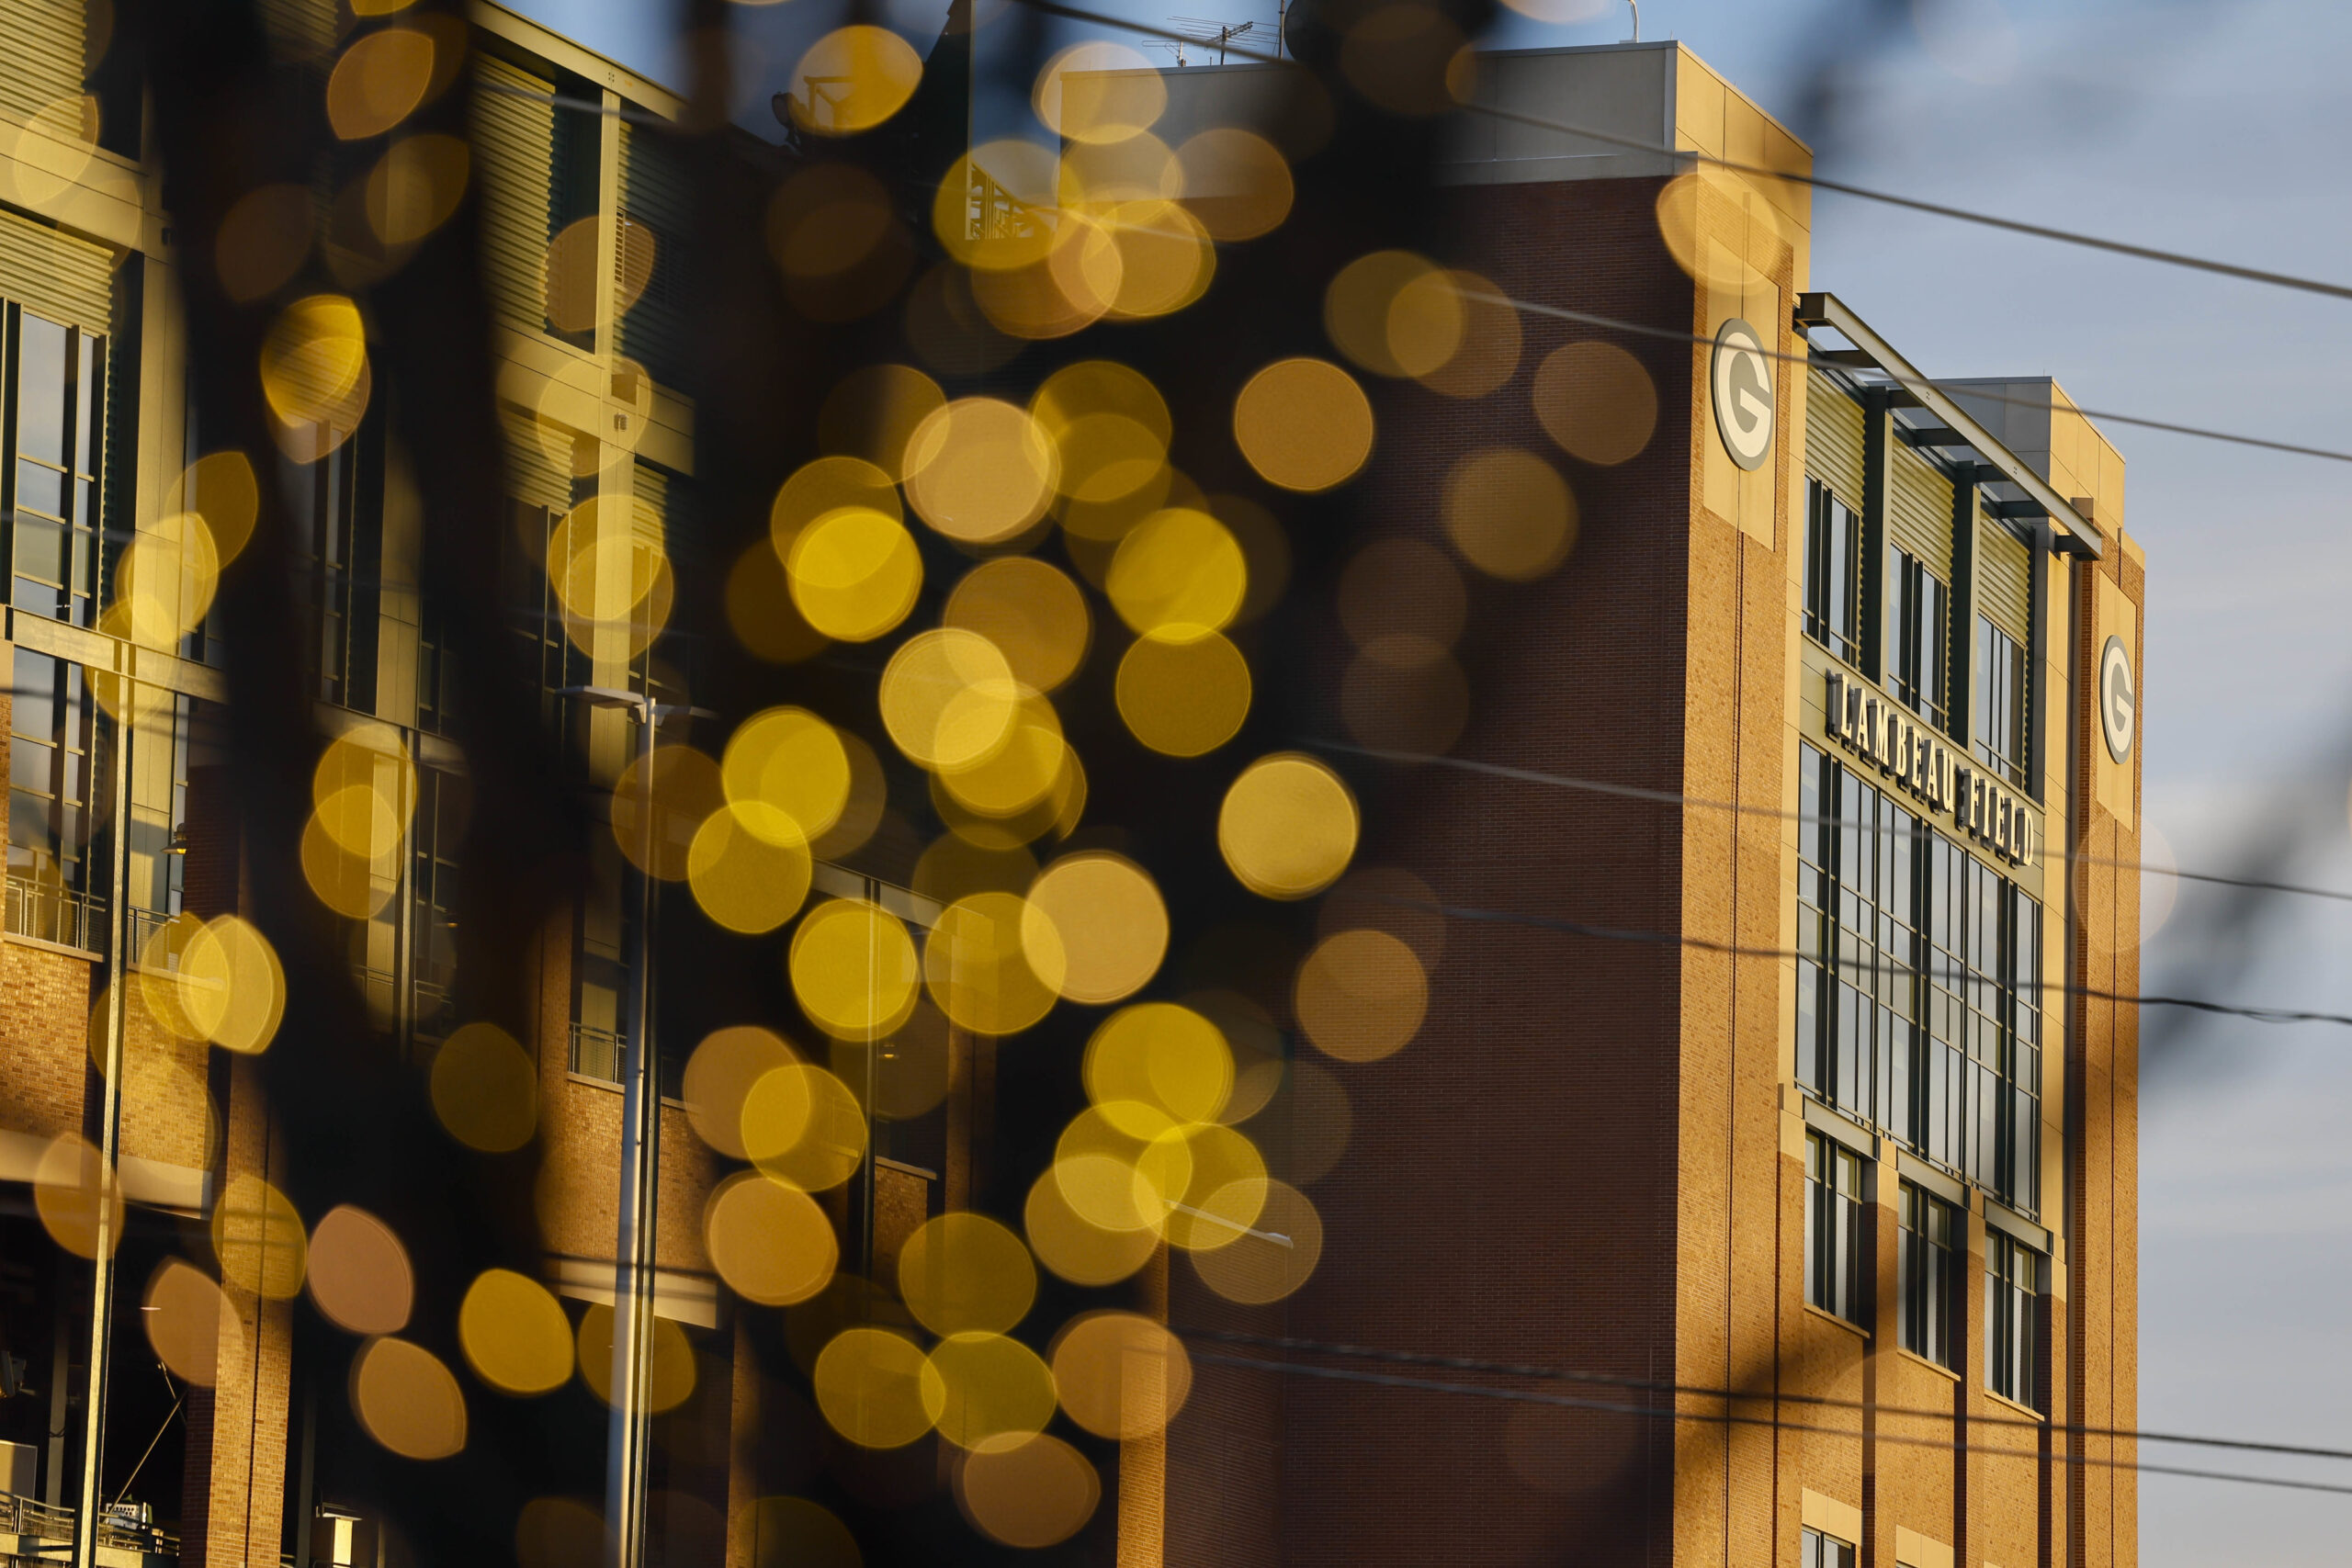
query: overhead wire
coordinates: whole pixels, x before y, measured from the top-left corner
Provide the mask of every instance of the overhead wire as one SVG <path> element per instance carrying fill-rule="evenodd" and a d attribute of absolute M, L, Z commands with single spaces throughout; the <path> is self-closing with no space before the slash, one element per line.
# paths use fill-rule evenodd
<path fill-rule="evenodd" d="M 1746 175 L 1755 175 L 2050 241 L 2278 288 L 2352 300 L 2352 285 L 2242 265 L 2010 218 L 1829 178 L 1743 162 L 1698 150 L 1469 101 L 1457 103 L 1464 112 L 1636 151 L 1702 163 Z M 1170 29 L 1069 5 L 1059 0 L 1020 0 L 1021 4 L 1040 13 L 1137 33 L 1170 41 L 1198 42 Z M 1229 52 L 1256 63 L 1294 64 L 1281 56 L 1235 44 Z"/>
<path fill-rule="evenodd" d="M 1541 1365 L 1505 1362 L 1176 1325 L 1172 1326 L 1179 1337 L 1267 1348 L 1464 1371 L 1620 1388 L 1631 1391 L 1801 1404 L 1909 1418 L 1951 1420 L 1956 1414 L 1950 1408 L 1906 1405 L 1775 1390 L 1737 1390 L 1567 1370 Z M 2352 1462 L 2352 1450 L 2053 1421 L 2047 1418 L 1971 1413 L 1966 1417 L 1970 1425 L 2018 1428 L 2083 1438 L 2192 1446 Z"/>
<path fill-rule="evenodd" d="M 1449 1382 L 1194 1350 L 1190 1357 L 1196 1363 L 1414 1392 L 1435 1393 L 1534 1405 L 1672 1421 L 1762 1427 L 1776 1431 L 1870 1441 L 1893 1446 L 2036 1461 L 2045 1459 L 2059 1464 L 2340 1495 L 2352 1495 L 2352 1485 L 2154 1463 L 2138 1460 L 2066 1452 L 2041 1453 L 2039 1450 L 1878 1432 L 1788 1420 L 1777 1416 L 1749 1416 L 1732 1411 L 1696 1411 Z"/>

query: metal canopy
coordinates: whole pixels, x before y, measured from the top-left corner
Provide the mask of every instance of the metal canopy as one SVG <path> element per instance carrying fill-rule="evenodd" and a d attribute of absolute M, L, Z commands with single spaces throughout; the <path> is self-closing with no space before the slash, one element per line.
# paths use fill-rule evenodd
<path fill-rule="evenodd" d="M 2036 471 L 1995 437 L 1955 400 L 1916 368 L 1832 294 L 1817 292 L 1800 295 L 1795 319 L 1802 327 L 1827 326 L 1846 337 L 1859 352 L 1826 350 L 1823 356 L 1838 365 L 1863 361 L 1891 377 L 1905 395 L 1902 400 L 1937 414 L 1957 437 L 1942 444 L 1971 446 L 1997 474 L 1996 479 L 2014 484 L 2025 492 L 2025 502 L 1996 502 L 1987 508 L 1996 517 L 2047 516 L 2052 550 L 2094 559 L 2103 555 L 2101 537 L 2097 528 Z"/>

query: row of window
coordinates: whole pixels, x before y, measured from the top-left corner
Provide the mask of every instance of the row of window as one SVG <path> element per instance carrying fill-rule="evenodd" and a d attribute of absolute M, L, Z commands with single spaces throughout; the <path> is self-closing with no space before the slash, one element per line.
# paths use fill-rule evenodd
<path fill-rule="evenodd" d="M 1867 1170 L 1860 1156 L 1820 1133 L 1808 1133 L 1804 1224 L 1804 1290 L 1807 1304 L 1859 1325 L 1871 1322 L 1872 1230 L 1867 1219 Z M 1907 1180 L 1899 1184 L 1896 1291 L 1897 1341 L 1903 1349 L 1957 1371 L 1965 1332 L 1962 1257 L 1965 1235 L 1961 1211 Z M 1983 1317 L 1985 1386 L 1997 1394 L 2035 1409 L 2042 1408 L 2037 1366 L 2038 1304 L 2043 1287 L 2043 1256 L 2002 1232 L 1986 1231 Z"/>
<path fill-rule="evenodd" d="M 2035 899 L 1864 778 L 1814 747 L 1802 747 L 1796 1029 L 1798 1078 L 1814 1094 L 2028 1213 L 2039 1213 L 2041 1061 L 2041 909 Z"/>
<path fill-rule="evenodd" d="M 1952 661 L 1971 650 L 1953 644 L 1951 588 L 1918 559 L 1891 544 L 1885 551 L 1882 618 L 1885 687 L 1939 732 L 1951 733 Z M 1808 492 L 1804 626 L 1806 635 L 1848 664 L 1862 664 L 1862 534 L 1860 516 L 1819 480 L 1810 480 Z M 2030 673 L 2024 649 L 2009 635 L 1979 615 L 1973 637 L 1973 750 L 1978 761 L 2019 788 L 2030 788 Z"/>

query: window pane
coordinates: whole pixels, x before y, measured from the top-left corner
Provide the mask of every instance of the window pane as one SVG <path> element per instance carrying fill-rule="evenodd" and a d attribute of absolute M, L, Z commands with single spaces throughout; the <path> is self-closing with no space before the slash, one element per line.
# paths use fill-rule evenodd
<path fill-rule="evenodd" d="M 21 315 L 17 441 L 19 454 L 40 457 L 62 467 L 65 461 L 64 431 L 67 329 L 27 312 Z"/>
<path fill-rule="evenodd" d="M 62 474 L 59 470 L 30 461 L 19 461 L 17 502 L 19 509 L 30 509 L 54 516 L 62 516 L 64 509 L 64 482 Z"/>

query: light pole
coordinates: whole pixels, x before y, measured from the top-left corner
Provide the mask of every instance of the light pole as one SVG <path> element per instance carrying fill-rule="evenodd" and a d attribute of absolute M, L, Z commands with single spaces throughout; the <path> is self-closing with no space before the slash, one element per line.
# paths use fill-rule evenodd
<path fill-rule="evenodd" d="M 623 1076 L 623 1104 L 605 1510 L 608 1568 L 641 1568 L 647 1530 L 648 1407 L 657 1220 L 660 1097 L 650 1038 L 650 934 L 653 880 L 650 868 L 654 847 L 652 761 L 658 728 L 666 719 L 708 716 L 710 711 L 683 704 L 655 704 L 649 695 L 622 689 L 591 685 L 559 688 L 556 695 L 585 699 L 594 708 L 632 711 L 641 727 L 639 852 L 636 858 L 637 921 L 632 947 Z"/>

